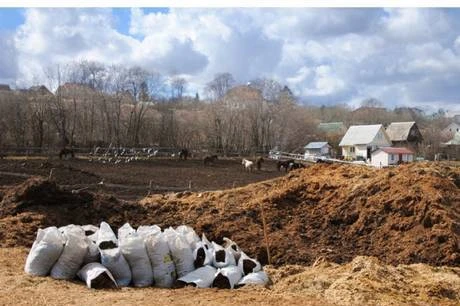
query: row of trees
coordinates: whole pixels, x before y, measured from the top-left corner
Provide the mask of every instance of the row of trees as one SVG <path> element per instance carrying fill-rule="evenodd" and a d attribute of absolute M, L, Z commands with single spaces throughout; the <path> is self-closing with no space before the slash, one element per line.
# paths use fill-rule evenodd
<path fill-rule="evenodd" d="M 46 69 L 47 86 L 35 86 L 26 90 L 0 90 L 0 147 L 22 147 L 59 148 L 63 146 L 91 147 L 112 145 L 119 146 L 141 146 L 184 147 L 192 149 L 206 149 L 225 153 L 266 151 L 274 147 L 287 151 L 300 150 L 307 142 L 326 138 L 316 127 L 319 122 L 341 121 L 347 124 L 388 123 L 395 121 L 416 120 L 423 131 L 427 131 L 427 142 L 440 142 L 436 134 L 447 122 L 443 116 L 428 116 L 415 109 L 386 110 L 374 98 L 363 102 L 364 107 L 355 112 L 343 105 L 318 107 L 299 104 L 289 89 L 275 81 L 267 79 L 256 79 L 245 85 L 238 85 L 230 73 L 219 74 L 206 85 L 206 98 L 201 100 L 197 93 L 194 97 L 186 96 L 188 82 L 179 76 L 167 77 L 147 71 L 139 67 L 109 66 L 94 62 L 85 61 Z M 329 138 L 330 142 L 336 142 L 336 138 Z"/>

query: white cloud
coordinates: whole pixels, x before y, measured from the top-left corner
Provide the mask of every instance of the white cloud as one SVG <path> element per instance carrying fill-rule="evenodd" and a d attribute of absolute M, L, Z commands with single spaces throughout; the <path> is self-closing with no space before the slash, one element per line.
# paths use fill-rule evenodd
<path fill-rule="evenodd" d="M 421 9 L 175 9 L 165 13 L 147 13 L 137 8 L 131 10 L 131 21 L 128 35 L 116 32 L 112 10 L 106 9 L 27 9 L 24 24 L 15 32 L 15 45 L 1 48 L 0 53 L 13 52 L 18 64 L 7 65 L 10 76 L 17 77 L 12 66 L 18 67 L 19 79 L 26 83 L 45 66 L 82 58 L 109 63 L 120 63 L 145 67 L 166 74 L 180 74 L 189 79 L 191 92 L 200 91 L 216 73 L 229 72 L 241 83 L 257 77 L 270 77 L 288 85 L 303 99 L 312 103 L 356 102 L 360 99 L 375 97 L 390 105 L 417 103 L 442 103 L 452 106 L 460 100 L 460 93 L 453 81 L 460 77 L 460 31 L 459 10 Z M 7 75 L 4 67 L 0 72 L 0 80 Z M 0 40 L 0 45 L 5 47 L 5 42 Z"/>

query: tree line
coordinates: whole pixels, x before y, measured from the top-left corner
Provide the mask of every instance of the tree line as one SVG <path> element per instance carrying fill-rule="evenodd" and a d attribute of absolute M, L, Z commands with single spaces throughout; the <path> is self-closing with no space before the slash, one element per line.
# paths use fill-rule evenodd
<path fill-rule="evenodd" d="M 188 85 L 187 80 L 179 76 L 164 76 L 156 72 L 150 72 L 140 67 L 129 67 L 118 65 L 105 65 L 97 62 L 81 61 L 46 69 L 47 86 L 34 86 L 28 89 L 9 90 L 0 88 L 0 148 L 17 147 L 34 147 L 46 149 L 58 149 L 66 146 L 71 147 L 118 146 L 149 147 L 153 146 L 195 149 L 203 149 L 224 154 L 236 153 L 253 154 L 276 148 L 286 151 L 302 151 L 303 146 L 310 141 L 326 140 L 336 147 L 341 136 L 327 135 L 317 129 L 318 123 L 339 121 L 345 124 L 387 124 L 398 121 L 417 121 L 425 140 L 425 147 L 435 151 L 440 142 L 439 131 L 450 122 L 441 112 L 427 115 L 421 110 L 410 108 L 385 109 L 378 100 L 370 99 L 363 101 L 361 109 L 353 110 L 346 105 L 318 106 L 300 103 L 287 86 L 283 86 L 275 80 L 260 78 L 244 84 L 238 84 L 230 73 L 220 73 L 207 83 L 205 97 L 186 95 Z"/>

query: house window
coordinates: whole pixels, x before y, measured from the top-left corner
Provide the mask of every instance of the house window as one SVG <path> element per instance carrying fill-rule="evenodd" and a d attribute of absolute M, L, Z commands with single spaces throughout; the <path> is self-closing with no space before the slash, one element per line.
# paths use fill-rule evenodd
<path fill-rule="evenodd" d="M 390 157 L 391 161 L 394 161 L 394 155 L 392 154 L 390 154 Z"/>
<path fill-rule="evenodd" d="M 353 153 L 355 152 L 355 147 L 350 147 L 350 152 Z"/>

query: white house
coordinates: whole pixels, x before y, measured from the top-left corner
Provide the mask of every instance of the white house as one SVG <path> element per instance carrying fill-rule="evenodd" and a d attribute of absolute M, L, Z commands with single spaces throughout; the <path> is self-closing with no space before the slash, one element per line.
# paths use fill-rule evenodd
<path fill-rule="evenodd" d="M 407 148 L 397 147 L 381 147 L 372 153 L 371 164 L 376 167 L 386 167 L 390 165 L 395 165 L 401 162 L 407 163 L 408 162 L 412 162 L 414 159 L 414 152 Z"/>
<path fill-rule="evenodd" d="M 455 134 L 456 133 L 460 131 L 460 124 L 455 122 L 452 122 L 445 128 L 441 131 L 441 136 L 448 139 L 452 138 Z"/>
<path fill-rule="evenodd" d="M 371 152 L 380 147 L 389 147 L 393 144 L 385 131 L 384 127 L 380 124 L 376 125 L 362 125 L 350 126 L 346 133 L 339 144 L 342 149 L 342 154 L 346 160 L 363 158 L 365 160 L 371 159 Z"/>
<path fill-rule="evenodd" d="M 330 153 L 331 146 L 326 142 L 310 142 L 304 147 L 305 151 L 305 158 L 307 158 L 313 156 L 328 156 Z"/>

